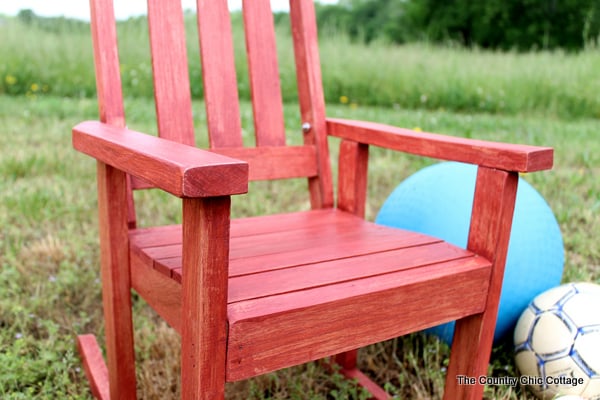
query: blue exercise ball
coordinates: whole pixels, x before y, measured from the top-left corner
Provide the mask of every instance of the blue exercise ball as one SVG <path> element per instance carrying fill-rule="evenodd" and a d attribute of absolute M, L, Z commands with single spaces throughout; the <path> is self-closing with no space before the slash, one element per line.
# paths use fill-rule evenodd
<path fill-rule="evenodd" d="M 520 315 L 536 295 L 560 284 L 564 265 L 564 246 L 559 226 L 547 202 L 529 183 L 520 177 L 518 188 L 497 323 L 494 338 L 496 344 L 513 330 Z M 376 218 L 376 223 L 419 232 L 439 238 L 466 249 L 476 178 L 477 166 L 452 162 L 443 162 L 423 169 L 412 175 L 399 185 L 386 200 Z M 428 330 L 447 343 L 451 343 L 454 330 L 454 321 Z"/>

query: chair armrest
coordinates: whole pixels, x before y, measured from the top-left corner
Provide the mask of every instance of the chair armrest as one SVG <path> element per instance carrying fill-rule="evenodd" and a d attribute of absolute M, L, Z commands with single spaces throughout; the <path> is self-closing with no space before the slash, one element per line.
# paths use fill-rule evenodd
<path fill-rule="evenodd" d="M 248 189 L 248 164 L 242 161 L 139 132 L 94 121 L 87 121 L 79 124 L 73 128 L 72 142 L 75 149 L 93 157 L 102 162 L 147 181 L 156 186 L 179 197 L 211 197 L 246 193 Z"/>
<path fill-rule="evenodd" d="M 553 149 L 548 147 L 509 144 L 461 138 L 423 132 L 419 132 L 378 123 L 329 118 L 327 118 L 327 129 L 328 135 L 357 142 L 433 158 L 475 164 L 482 166 L 510 171 L 529 172 L 551 169 L 553 164 Z"/>

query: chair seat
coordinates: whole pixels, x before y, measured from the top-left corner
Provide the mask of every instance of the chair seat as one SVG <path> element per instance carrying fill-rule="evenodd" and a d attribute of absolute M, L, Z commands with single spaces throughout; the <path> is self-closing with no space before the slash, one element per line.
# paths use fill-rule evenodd
<path fill-rule="evenodd" d="M 430 236 L 374 224 L 348 213 L 334 209 L 311 211 L 231 220 L 231 231 L 228 299 L 228 328 L 227 381 L 234 381 L 346 351 L 484 311 L 491 268 L 489 261 L 470 252 Z M 130 245 L 132 287 L 143 297 L 178 331 L 181 325 L 182 236 L 181 225 L 131 230 Z M 361 315 L 360 323 L 355 323 L 357 315 Z"/>

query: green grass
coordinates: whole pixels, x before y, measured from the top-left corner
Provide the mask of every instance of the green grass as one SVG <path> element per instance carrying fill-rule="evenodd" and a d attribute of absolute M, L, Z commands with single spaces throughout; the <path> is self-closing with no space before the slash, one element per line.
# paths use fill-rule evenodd
<path fill-rule="evenodd" d="M 321 54 L 326 97 L 329 103 L 346 102 L 350 104 L 421 109 L 518 115 L 526 113 L 565 118 L 600 117 L 600 49 L 591 46 L 579 53 L 565 53 L 560 51 L 527 53 L 497 52 L 415 44 L 403 46 L 392 46 L 378 42 L 367 45 L 352 42 L 345 36 L 324 29 L 321 40 Z M 0 94 L 21 94 L 33 97 L 48 95 L 76 97 L 92 97 L 94 92 L 94 80 L 90 33 L 77 24 L 76 28 L 50 29 L 47 24 L 27 26 L 13 17 L 0 26 Z M 118 23 L 124 91 L 131 96 L 152 97 L 152 80 L 148 57 L 147 25 L 143 18 Z M 296 102 L 293 55 L 289 28 L 282 23 L 278 27 L 278 44 L 284 101 Z M 203 96 L 194 15 L 187 15 L 188 54 L 193 96 L 199 99 Z M 235 51 L 239 81 L 238 89 L 242 98 L 250 98 L 240 14 L 234 14 Z"/>
<path fill-rule="evenodd" d="M 0 341 L 0 398 L 8 399 L 90 398 L 73 340 L 77 334 L 91 332 L 102 335 L 98 258 L 94 162 L 70 148 L 70 129 L 77 121 L 96 118 L 96 101 L 84 98 L 72 99 L 53 97 L 0 96 Z M 561 226 L 566 250 L 565 281 L 583 281 L 600 282 L 600 249 L 597 245 L 600 229 L 600 142 L 597 135 L 598 121 L 593 119 L 566 120 L 555 117 L 498 115 L 340 105 L 329 105 L 328 115 L 372 120 L 460 136 L 554 146 L 556 150 L 555 166 L 552 171 L 530 174 L 525 177 L 547 199 Z M 370 347 L 361 353 L 360 363 L 365 370 L 401 398 L 440 398 L 449 348 L 433 338 L 415 334 Z M 167 398 L 178 392 L 178 336 L 158 319 L 143 302 L 134 297 L 139 392 L 145 398 Z M 331 378 L 319 364 L 310 364 L 227 386 L 229 399 L 291 398 L 360 398 L 356 387 L 338 377 Z M 407 176 L 433 161 L 376 149 L 372 149 L 367 217 L 373 219 L 385 198 Z M 307 197 L 297 195 L 305 190 L 305 181 L 254 183 L 249 195 L 237 197 L 234 202 L 234 216 L 260 213 L 307 208 Z M 145 224 L 172 222 L 180 219 L 178 202 L 163 194 L 146 192 L 138 194 L 140 219 Z M 149 99 L 128 99 L 129 126 L 153 132 L 154 110 Z M 495 349 L 489 374 L 516 374 L 509 345 Z M 487 388 L 486 398 L 522 399 L 531 398 L 518 388 Z M 287 104 L 286 110 L 288 135 L 298 140 L 299 119 L 294 104 Z M 194 104 L 198 126 L 204 121 L 203 105 L 198 102 Z M 248 114 L 249 104 L 242 103 L 243 114 Z M 331 140 L 334 155 L 337 141 Z M 245 118 L 246 129 L 251 129 L 250 122 Z"/>

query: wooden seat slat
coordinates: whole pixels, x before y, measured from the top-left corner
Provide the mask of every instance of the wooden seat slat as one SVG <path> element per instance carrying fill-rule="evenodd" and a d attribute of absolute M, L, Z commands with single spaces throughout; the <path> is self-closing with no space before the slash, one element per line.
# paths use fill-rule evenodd
<path fill-rule="evenodd" d="M 228 308 L 229 327 L 227 380 L 232 381 L 294 365 L 301 359 L 319 359 L 335 352 L 352 350 L 355 345 L 363 346 L 426 328 L 442 321 L 448 321 L 483 311 L 485 304 L 485 294 L 488 287 L 491 268 L 489 262 L 479 257 L 473 257 L 466 260 L 462 259 L 359 280 L 230 304 Z M 340 348 L 339 343 L 351 343 L 345 348 Z M 376 320 L 378 328 L 372 329 Z"/>
<path fill-rule="evenodd" d="M 281 214 L 279 218 L 275 216 L 245 218 L 232 222 L 229 274 L 230 282 L 228 299 L 230 303 L 322 286 L 411 269 L 433 264 L 473 257 L 472 253 L 429 236 L 373 224 L 349 214 L 331 209 L 299 213 Z M 141 260 L 166 276 L 181 283 L 181 232 L 178 226 L 167 226 L 162 229 L 154 228 L 132 233 L 132 250 Z M 252 235 L 248 227 L 261 226 L 260 231 Z M 287 223 L 286 230 L 280 232 L 282 223 Z"/>
<path fill-rule="evenodd" d="M 472 254 L 442 242 L 425 245 L 359 256 L 274 270 L 230 278 L 228 301 L 230 303 L 312 288 L 385 274 L 463 258 L 472 257 Z"/>
<path fill-rule="evenodd" d="M 347 281 L 342 276 L 337 281 L 313 274 L 312 279 L 322 279 L 322 285 L 314 286 L 298 270 L 288 269 L 231 279 L 228 309 L 229 333 L 227 380 L 233 381 L 292 365 L 300 359 L 317 359 L 331 354 L 332 349 L 346 338 L 353 337 L 348 343 L 358 343 L 362 346 L 428 327 L 444 318 L 451 320 L 479 312 L 485 307 L 485 293 L 488 287 L 491 268 L 490 262 L 469 252 L 444 243 L 424 246 L 419 256 L 419 248 L 408 249 L 404 260 L 397 255 L 403 251 L 376 254 L 367 257 L 373 263 L 366 266 L 361 258 L 332 261 L 329 266 L 353 277 Z M 132 285 L 143 297 L 152 294 L 147 300 L 178 331 L 181 327 L 181 311 L 180 307 L 181 285 L 133 256 L 132 261 Z M 372 277 L 368 271 L 360 278 L 360 267 L 366 270 L 374 267 L 383 273 Z M 285 280 L 304 279 L 295 289 Z M 358 312 L 365 323 L 354 323 Z M 264 274 L 276 276 L 274 280 L 263 280 Z M 370 322 L 378 320 L 377 330 L 373 330 Z M 410 262 L 423 265 L 410 267 Z M 289 285 L 279 290 L 277 285 Z M 416 260 L 412 262 L 409 255 L 415 256 Z M 385 273 L 386 268 L 397 270 Z"/>
<path fill-rule="evenodd" d="M 234 221 L 231 232 L 230 264 L 229 269 L 231 276 L 238 276 L 320 262 L 358 256 L 439 242 L 441 240 L 417 233 L 377 225 L 343 212 L 331 210 L 301 213 L 282 214 L 279 220 L 273 216 L 248 218 Z M 181 280 L 181 233 L 172 225 L 164 228 L 166 235 L 160 235 L 160 230 L 154 228 L 147 231 L 148 237 L 139 232 L 132 235 L 132 250 L 149 263 L 153 263 L 154 267 L 177 280 Z M 254 226 L 261 226 L 256 234 L 250 236 L 250 229 Z M 298 226 L 291 223 L 296 219 Z M 168 264 L 164 264 L 162 260 L 168 260 Z"/>
<path fill-rule="evenodd" d="M 335 221 L 351 221 L 359 218 L 351 214 L 333 209 L 321 209 L 279 214 L 231 219 L 231 237 L 238 237 L 288 231 L 292 227 L 295 229 L 303 229 L 331 224 Z M 160 226 L 131 230 L 129 235 L 132 243 L 135 247 L 142 248 L 181 243 L 181 225 L 167 225 L 165 226 Z"/>

